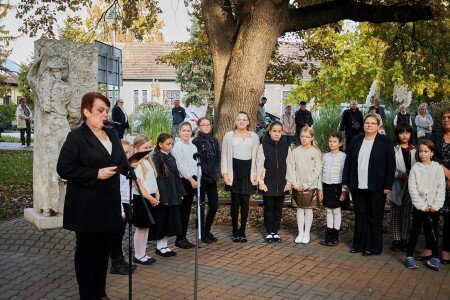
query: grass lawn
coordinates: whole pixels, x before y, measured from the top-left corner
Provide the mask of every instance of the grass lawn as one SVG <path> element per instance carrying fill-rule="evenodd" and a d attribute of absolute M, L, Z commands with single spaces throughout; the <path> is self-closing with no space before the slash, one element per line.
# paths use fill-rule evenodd
<path fill-rule="evenodd" d="M 10 219 L 22 215 L 25 207 L 32 207 L 33 164 L 33 152 L 29 151 L 14 151 L 0 150 L 0 220 Z"/>

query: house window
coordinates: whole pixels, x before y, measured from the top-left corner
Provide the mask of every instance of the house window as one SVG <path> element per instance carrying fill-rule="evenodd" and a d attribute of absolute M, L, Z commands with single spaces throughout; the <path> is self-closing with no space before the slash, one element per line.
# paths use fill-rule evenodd
<path fill-rule="evenodd" d="M 5 105 L 9 105 L 11 100 L 11 96 L 9 95 L 5 95 L 3 98 L 3 104 Z"/>
<path fill-rule="evenodd" d="M 145 103 L 149 100 L 147 100 L 148 98 L 148 94 L 147 90 L 142 90 L 142 102 Z"/>
<path fill-rule="evenodd" d="M 164 90 L 163 93 L 163 100 L 166 105 L 171 106 L 173 101 L 176 100 L 181 100 L 181 91 L 179 90 Z"/>
<path fill-rule="evenodd" d="M 282 91 L 282 99 L 284 99 L 288 97 L 289 97 L 291 92 L 289 91 Z"/>
<path fill-rule="evenodd" d="M 134 109 L 138 109 L 137 108 L 139 104 L 139 91 L 137 90 L 133 90 L 133 103 Z"/>
<path fill-rule="evenodd" d="M 20 102 L 20 98 L 21 100 L 22 96 L 18 96 L 16 97 L 17 99 L 17 104 L 21 103 Z"/>

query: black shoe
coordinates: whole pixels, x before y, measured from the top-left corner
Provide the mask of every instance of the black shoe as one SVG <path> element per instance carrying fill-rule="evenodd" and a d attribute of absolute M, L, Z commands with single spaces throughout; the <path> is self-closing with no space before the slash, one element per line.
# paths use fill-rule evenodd
<path fill-rule="evenodd" d="M 372 253 L 369 251 L 363 251 L 362 254 L 362 256 L 372 256 Z"/>
<path fill-rule="evenodd" d="M 216 238 L 212 233 L 207 233 L 206 236 L 213 242 L 217 242 L 218 240 L 217 236 Z"/>
<path fill-rule="evenodd" d="M 172 255 L 168 252 L 164 252 L 164 253 L 162 252 L 158 249 L 156 249 L 155 252 L 156 254 L 161 256 L 164 257 L 171 257 Z"/>
<path fill-rule="evenodd" d="M 184 239 L 178 239 L 175 241 L 175 245 L 180 248 L 185 249 L 189 249 L 191 248 L 186 242 Z"/>
<path fill-rule="evenodd" d="M 320 242 L 321 245 L 327 245 L 330 241 L 331 232 L 332 228 L 328 228 L 328 226 L 325 232 L 325 235 L 324 240 L 323 238 Z"/>
<path fill-rule="evenodd" d="M 239 238 L 241 243 L 246 243 L 248 241 L 246 237 L 247 236 L 242 236 Z"/>
<path fill-rule="evenodd" d="M 389 249 L 392 251 L 397 252 L 401 251 L 401 242 L 398 240 L 394 240 L 392 243 L 391 247 Z"/>
<path fill-rule="evenodd" d="M 176 256 L 177 254 L 177 253 L 169 248 L 166 248 L 167 253 L 166 251 L 167 254 L 168 252 L 170 256 Z"/>
<path fill-rule="evenodd" d="M 137 264 L 147 265 L 151 265 L 153 264 L 155 260 L 151 258 L 147 259 L 146 261 L 142 261 L 138 259 L 135 257 L 133 257 L 133 262 Z"/>
<path fill-rule="evenodd" d="M 282 238 L 277 234 L 275 234 L 277 233 L 273 234 L 273 241 L 277 243 L 281 243 L 282 242 Z"/>
<path fill-rule="evenodd" d="M 213 240 L 210 239 L 209 236 L 205 236 L 201 238 L 201 241 L 204 243 L 208 244 L 213 243 Z"/>
<path fill-rule="evenodd" d="M 273 242 L 273 235 L 271 234 L 267 234 L 264 240 L 266 241 L 264 242 L 271 243 Z"/>
<path fill-rule="evenodd" d="M 338 238 L 339 234 L 339 230 L 333 228 L 332 231 L 332 233 L 329 243 L 327 243 L 327 246 L 336 246 L 339 242 Z"/>
<path fill-rule="evenodd" d="M 353 253 L 358 253 L 362 251 L 352 248 L 349 250 L 349 252 L 355 254 Z"/>
<path fill-rule="evenodd" d="M 190 248 L 194 248 L 195 246 L 196 245 L 192 243 L 188 240 L 187 239 L 185 236 L 184 240 L 185 244 Z"/>
<path fill-rule="evenodd" d="M 240 242 L 240 237 L 233 236 L 232 238 L 231 238 L 233 242 L 237 243 Z"/>

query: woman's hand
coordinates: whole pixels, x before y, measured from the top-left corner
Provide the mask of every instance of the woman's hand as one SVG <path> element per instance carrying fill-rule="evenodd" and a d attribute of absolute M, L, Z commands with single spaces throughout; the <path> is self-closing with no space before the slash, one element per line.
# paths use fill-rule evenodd
<path fill-rule="evenodd" d="M 342 191 L 339 199 L 341 202 L 346 200 L 347 196 L 347 192 L 343 191 L 343 193 Z"/>
<path fill-rule="evenodd" d="M 100 169 L 99 168 L 97 179 L 99 179 L 103 180 L 108 179 L 116 174 L 116 170 L 117 166 L 112 166 L 114 167 L 108 167 Z"/>
<path fill-rule="evenodd" d="M 191 177 L 188 179 L 193 189 L 196 189 L 198 184 L 196 180 L 192 177 Z"/>
<path fill-rule="evenodd" d="M 429 205 L 428 204 L 426 208 L 428 212 L 436 212 L 436 210 L 433 206 Z"/>
<path fill-rule="evenodd" d="M 152 206 L 156 206 L 160 203 L 159 199 L 154 198 L 156 197 L 151 196 L 150 199 L 148 199 L 150 203 Z"/>
<path fill-rule="evenodd" d="M 259 189 L 262 191 L 267 192 L 268 190 L 267 186 L 263 183 L 265 182 L 260 181 L 262 182 L 259 182 Z"/>
<path fill-rule="evenodd" d="M 383 192 L 385 195 L 386 195 L 392 191 L 388 189 L 384 189 Z"/>
<path fill-rule="evenodd" d="M 318 196 L 321 203 L 323 202 L 323 191 L 321 190 L 318 191 Z"/>
<path fill-rule="evenodd" d="M 300 186 L 295 187 L 296 190 L 300 192 L 304 191 L 304 186 L 302 185 L 298 185 Z"/>
<path fill-rule="evenodd" d="M 292 184 L 289 182 L 287 182 L 285 186 L 283 191 L 285 192 L 289 192 L 292 188 Z"/>
<path fill-rule="evenodd" d="M 231 186 L 230 178 L 229 177 L 227 173 L 226 173 L 224 174 L 223 175 L 223 180 L 225 185 L 227 185 Z"/>

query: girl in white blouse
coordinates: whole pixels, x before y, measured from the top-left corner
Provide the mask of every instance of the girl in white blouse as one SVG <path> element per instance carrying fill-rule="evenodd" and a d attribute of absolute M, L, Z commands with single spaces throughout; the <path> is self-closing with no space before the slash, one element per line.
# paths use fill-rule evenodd
<path fill-rule="evenodd" d="M 345 162 L 346 154 L 341 151 L 340 152 L 343 142 L 342 136 L 338 133 L 334 133 L 329 136 L 328 145 L 330 151 L 323 156 L 322 181 L 322 191 L 319 192 L 319 198 L 326 209 L 327 223 L 327 227 L 324 240 L 323 238 L 319 244 L 330 246 L 335 246 L 338 242 L 338 238 L 341 222 L 341 204 L 347 197 L 347 193 L 342 188 L 342 174 Z"/>
<path fill-rule="evenodd" d="M 183 249 L 188 249 L 194 247 L 194 244 L 187 240 L 187 231 L 193 199 L 196 193 L 197 185 L 197 181 L 196 177 L 197 171 L 197 164 L 193 157 L 197 151 L 197 147 L 192 142 L 192 125 L 188 122 L 181 123 L 178 131 L 180 138 L 175 144 L 172 150 L 172 155 L 175 157 L 178 170 L 180 174 L 184 189 L 186 193 L 183 197 L 180 207 L 181 231 L 181 235 L 178 235 L 175 242 L 175 245 Z"/>
<path fill-rule="evenodd" d="M 134 239 L 135 255 L 133 259 L 133 262 L 144 265 L 150 265 L 155 262 L 154 258 L 146 255 L 146 249 L 150 224 L 148 218 L 147 212 L 141 199 L 138 191 L 136 187 L 133 187 L 133 223 L 136 228 Z M 159 204 L 159 192 L 156 179 L 156 172 L 151 158 L 148 155 L 140 161 L 138 166 L 135 170 L 137 181 L 147 206 L 150 210 L 150 206 L 155 206 Z M 149 138 L 144 135 L 137 135 L 133 143 L 134 153 L 151 150 L 152 144 Z"/>
<path fill-rule="evenodd" d="M 308 244 L 310 240 L 310 231 L 313 219 L 313 208 L 316 208 L 318 204 L 318 193 L 322 188 L 320 179 L 322 167 L 322 152 L 313 144 L 314 132 L 312 128 L 306 126 L 299 132 L 301 144 L 302 145 L 293 150 L 295 174 L 295 179 L 293 183 L 293 200 L 297 208 L 297 220 L 299 233 L 295 240 L 296 243 Z"/>

